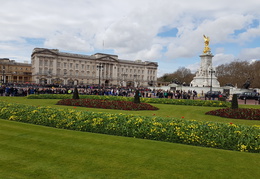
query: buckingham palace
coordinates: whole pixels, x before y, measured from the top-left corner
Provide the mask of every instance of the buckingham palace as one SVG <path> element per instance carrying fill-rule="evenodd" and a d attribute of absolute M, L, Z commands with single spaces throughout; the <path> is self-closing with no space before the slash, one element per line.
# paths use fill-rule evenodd
<path fill-rule="evenodd" d="M 71 85 L 96 85 L 109 87 L 112 86 L 123 86 L 140 87 L 155 86 L 157 82 L 157 70 L 158 66 L 157 62 L 135 60 L 135 61 L 119 59 L 117 55 L 98 53 L 91 55 L 85 55 L 61 52 L 57 49 L 35 48 L 34 49 L 31 56 L 32 68 L 32 79 L 35 83 L 42 84 Z"/>

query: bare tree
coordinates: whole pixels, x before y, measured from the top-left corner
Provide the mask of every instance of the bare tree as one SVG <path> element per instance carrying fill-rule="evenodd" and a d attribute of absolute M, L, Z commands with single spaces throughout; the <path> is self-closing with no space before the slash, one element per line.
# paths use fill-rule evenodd
<path fill-rule="evenodd" d="M 253 72 L 253 78 L 251 82 L 251 87 L 254 88 L 260 88 L 260 61 L 258 61 L 260 60 L 256 61 L 250 64 L 252 72 Z"/>
<path fill-rule="evenodd" d="M 191 73 L 191 70 L 184 67 L 179 67 L 175 73 L 174 74 L 177 78 L 178 79 L 183 83 L 186 82 L 184 83 L 189 84 L 193 79 L 193 78 L 195 75 Z"/>
<path fill-rule="evenodd" d="M 227 84 L 232 84 L 237 86 L 238 87 L 243 87 L 244 83 L 249 80 L 251 84 L 253 84 L 254 85 L 249 87 L 256 87 L 257 85 L 257 83 L 255 81 L 257 78 L 256 74 L 259 74 L 259 67 L 258 61 L 256 65 L 256 63 L 250 63 L 247 61 L 240 61 L 236 60 L 228 64 L 224 64 L 220 65 L 216 68 L 216 75 L 221 86 L 223 86 Z M 258 66 L 258 70 L 257 68 Z"/>
<path fill-rule="evenodd" d="M 158 78 L 158 81 L 169 82 L 171 82 L 176 79 L 178 80 L 178 82 L 189 84 L 192 80 L 195 75 L 191 73 L 191 70 L 184 67 L 179 67 L 176 71 L 170 74 L 165 74 L 160 78 Z"/>

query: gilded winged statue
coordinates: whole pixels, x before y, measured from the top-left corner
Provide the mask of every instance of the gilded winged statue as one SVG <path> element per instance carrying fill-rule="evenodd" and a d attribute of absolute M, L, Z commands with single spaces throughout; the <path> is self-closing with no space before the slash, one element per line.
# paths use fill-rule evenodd
<path fill-rule="evenodd" d="M 210 52 L 209 43 L 210 40 L 209 37 L 208 37 L 204 35 L 203 34 L 205 46 L 204 49 L 203 53 L 204 52 L 205 53 Z"/>

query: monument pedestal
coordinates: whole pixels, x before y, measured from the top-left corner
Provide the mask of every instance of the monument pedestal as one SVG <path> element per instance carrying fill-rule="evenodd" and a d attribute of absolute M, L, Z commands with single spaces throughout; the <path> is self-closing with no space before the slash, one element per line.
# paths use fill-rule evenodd
<path fill-rule="evenodd" d="M 212 67 L 212 58 L 215 56 L 209 51 L 207 51 L 207 52 L 201 55 L 200 54 L 201 60 L 201 62 L 199 70 L 196 73 L 196 75 L 191 82 L 191 86 L 198 87 L 210 87 L 208 86 L 216 87 L 220 87 L 220 85 L 215 74 L 216 71 L 215 68 Z"/>

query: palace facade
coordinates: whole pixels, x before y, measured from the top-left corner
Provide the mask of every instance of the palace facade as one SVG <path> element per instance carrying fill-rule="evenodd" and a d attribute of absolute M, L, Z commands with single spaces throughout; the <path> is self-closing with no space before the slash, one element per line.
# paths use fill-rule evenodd
<path fill-rule="evenodd" d="M 96 85 L 109 87 L 112 86 L 125 86 L 140 87 L 155 86 L 157 82 L 157 70 L 158 66 L 157 62 L 144 61 L 138 60 L 135 61 L 119 59 L 117 55 L 106 54 L 102 53 L 97 53 L 93 55 L 84 55 L 69 53 L 61 52 L 57 49 L 35 48 L 32 53 L 31 57 L 32 67 L 32 79 L 34 83 L 45 84 L 68 85 Z"/>
<path fill-rule="evenodd" d="M 0 76 L 1 82 L 2 84 L 9 83 L 31 83 L 32 81 L 32 75 L 31 68 L 31 64 L 27 63 L 24 63 L 16 62 L 7 58 L 0 58 L 0 68 L 1 72 Z"/>

